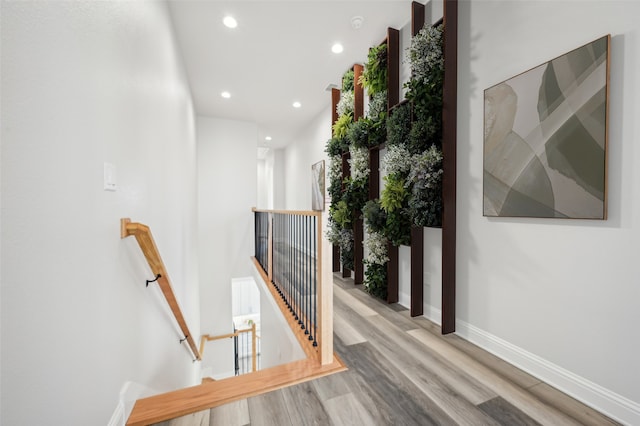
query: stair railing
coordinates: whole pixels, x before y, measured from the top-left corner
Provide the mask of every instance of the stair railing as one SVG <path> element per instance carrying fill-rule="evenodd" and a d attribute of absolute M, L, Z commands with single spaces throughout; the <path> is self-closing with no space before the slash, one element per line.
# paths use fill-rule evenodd
<path fill-rule="evenodd" d="M 322 245 L 322 211 L 294 211 L 260 210 L 254 208 L 255 220 L 255 254 L 254 261 L 275 298 L 306 353 L 319 359 L 322 365 L 333 363 L 333 332 L 332 319 L 333 313 L 331 272 L 326 270 L 327 262 L 322 259 L 329 259 L 330 251 L 324 254 L 329 245 Z"/>
<path fill-rule="evenodd" d="M 258 343 L 259 336 L 257 334 L 256 323 L 254 322 L 250 328 L 246 329 L 236 330 L 232 333 L 215 336 L 211 336 L 207 334 L 201 336 L 200 346 L 199 348 L 201 356 L 204 354 L 205 344 L 207 342 L 232 338 L 234 339 L 235 374 L 238 375 L 250 372 L 243 366 L 239 366 L 239 359 L 246 357 L 251 356 L 251 372 L 256 372 L 258 369 L 258 362 L 257 362 L 259 354 Z M 238 347 L 238 339 L 251 332 L 251 351 L 245 351 L 246 348 L 242 348 Z"/>
<path fill-rule="evenodd" d="M 125 238 L 131 236 L 135 237 L 155 277 L 153 280 L 147 280 L 147 285 L 152 282 L 157 282 L 177 322 L 184 337 L 180 342 L 186 341 L 196 360 L 201 360 L 200 354 L 185 320 L 172 288 L 169 277 L 150 230 L 149 227 L 140 223 L 133 223 L 128 217 L 121 219 L 121 238 Z"/>

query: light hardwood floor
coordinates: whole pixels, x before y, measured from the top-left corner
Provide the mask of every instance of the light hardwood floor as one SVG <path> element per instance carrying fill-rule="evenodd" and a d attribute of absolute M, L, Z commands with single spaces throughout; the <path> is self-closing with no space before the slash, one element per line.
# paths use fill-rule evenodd
<path fill-rule="evenodd" d="M 411 318 L 408 311 L 399 305 L 389 305 L 371 297 L 352 281 L 334 274 L 334 311 L 335 350 L 348 367 L 347 371 L 215 408 L 211 410 L 163 423 L 170 426 L 319 425 L 586 425 L 613 425 L 617 423 L 533 377 L 455 335 L 442 336 L 438 326 L 424 318 Z"/>

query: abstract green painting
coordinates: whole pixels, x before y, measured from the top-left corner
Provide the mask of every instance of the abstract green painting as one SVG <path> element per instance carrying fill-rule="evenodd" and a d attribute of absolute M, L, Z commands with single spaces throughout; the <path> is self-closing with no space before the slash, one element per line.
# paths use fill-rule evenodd
<path fill-rule="evenodd" d="M 483 212 L 485 216 L 606 219 L 606 162 L 610 34 L 485 90 L 484 95 L 484 135 Z"/>

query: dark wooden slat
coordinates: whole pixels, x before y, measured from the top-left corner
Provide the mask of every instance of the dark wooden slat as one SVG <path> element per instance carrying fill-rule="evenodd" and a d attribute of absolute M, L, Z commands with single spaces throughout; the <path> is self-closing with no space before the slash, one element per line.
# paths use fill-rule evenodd
<path fill-rule="evenodd" d="M 388 101 L 388 109 L 400 102 L 400 82 L 399 78 L 400 56 L 400 50 L 399 31 L 389 27 L 387 30 L 387 79 Z"/>
<path fill-rule="evenodd" d="M 360 218 L 354 222 L 354 281 L 355 284 L 362 284 L 364 281 L 364 266 L 363 262 L 364 250 L 363 243 L 364 235 L 363 224 L 363 220 Z"/>
<path fill-rule="evenodd" d="M 342 270 L 342 277 L 345 278 L 351 277 L 351 270 L 347 268 L 343 267 Z"/>
<path fill-rule="evenodd" d="M 338 115 L 336 107 L 339 102 L 341 93 L 339 89 L 335 88 L 332 88 L 331 92 L 332 102 L 332 127 L 334 123 L 335 124 L 338 119 Z"/>
<path fill-rule="evenodd" d="M 354 74 L 354 122 L 364 116 L 364 91 L 363 87 L 359 82 L 360 77 L 362 74 L 364 67 L 360 64 L 354 64 L 353 68 Z"/>
<path fill-rule="evenodd" d="M 425 5 L 414 1 L 411 6 L 411 33 L 414 37 L 423 27 L 425 23 Z"/>
<path fill-rule="evenodd" d="M 424 227 L 412 226 L 411 229 L 411 288 L 410 315 L 413 317 L 423 315 L 423 294 L 424 260 Z"/>
<path fill-rule="evenodd" d="M 387 264 L 387 303 L 397 303 L 399 298 L 399 252 L 399 248 L 390 243 L 388 244 L 388 253 L 389 261 Z"/>
<path fill-rule="evenodd" d="M 336 272 L 340 271 L 340 250 L 338 246 L 334 245 L 333 244 L 332 251 L 332 272 Z"/>
<path fill-rule="evenodd" d="M 336 88 L 332 88 L 331 94 L 332 102 L 332 127 L 338 119 L 338 115 L 336 107 L 340 99 L 340 90 Z M 334 245 L 332 249 L 332 272 L 336 272 L 340 271 L 340 250 L 338 246 Z"/>
<path fill-rule="evenodd" d="M 442 334 L 455 332 L 456 310 L 456 167 L 457 149 L 456 145 L 457 101 L 457 52 L 458 0 L 444 0 L 444 22 L 445 26 L 444 39 L 444 64 L 443 111 L 443 204 L 442 245 Z"/>

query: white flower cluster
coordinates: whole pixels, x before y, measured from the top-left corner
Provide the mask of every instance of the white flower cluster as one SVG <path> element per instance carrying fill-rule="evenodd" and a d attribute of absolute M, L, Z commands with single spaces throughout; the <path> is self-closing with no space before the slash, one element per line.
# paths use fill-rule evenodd
<path fill-rule="evenodd" d="M 407 187 L 412 183 L 421 189 L 431 188 L 436 186 L 439 182 L 443 173 L 442 166 L 442 162 L 443 158 L 442 153 L 439 149 L 434 146 L 432 146 L 422 154 L 415 155 L 413 158 L 413 162 L 406 184 Z"/>
<path fill-rule="evenodd" d="M 442 47 L 443 25 L 435 27 L 427 24 L 421 29 L 417 35 L 412 38 L 411 44 L 407 49 L 408 62 L 410 62 L 412 71 L 415 78 L 425 83 L 429 82 L 431 75 L 436 71 L 442 70 L 444 66 L 444 61 Z"/>
<path fill-rule="evenodd" d="M 369 107 L 367 113 L 367 118 L 375 120 L 379 119 L 380 114 L 387 111 L 387 91 L 385 90 L 376 93 L 370 98 L 369 103 Z"/>
<path fill-rule="evenodd" d="M 347 252 L 351 251 L 353 248 L 353 231 L 350 229 L 341 229 L 339 236 L 339 245 L 341 250 Z"/>
<path fill-rule="evenodd" d="M 386 237 L 379 233 L 374 232 L 367 228 L 368 238 L 363 242 L 368 250 L 368 254 L 367 261 L 369 263 L 383 265 L 389 261 L 387 250 L 387 245 L 388 241 Z"/>
<path fill-rule="evenodd" d="M 352 146 L 350 148 L 350 157 L 349 162 L 351 170 L 351 175 L 352 181 L 356 182 L 364 180 L 368 178 L 370 172 L 369 165 L 369 153 L 368 149 L 364 148 L 356 148 Z"/>
<path fill-rule="evenodd" d="M 341 241 L 341 226 L 334 221 L 330 219 L 328 223 L 328 228 L 325 234 L 327 239 L 334 245 L 339 245 Z"/>
<path fill-rule="evenodd" d="M 354 97 L 354 91 L 347 91 L 341 93 L 340 99 L 336 107 L 336 111 L 339 116 L 349 113 L 353 114 L 355 102 Z"/>
<path fill-rule="evenodd" d="M 337 182 L 335 181 L 342 182 L 342 159 L 341 155 L 335 155 L 330 158 L 330 166 L 328 172 L 328 178 L 330 183 Z"/>
<path fill-rule="evenodd" d="M 385 175 L 401 174 L 407 172 L 411 169 L 412 162 L 412 158 L 408 150 L 403 145 L 393 145 L 388 147 L 386 154 L 383 158 L 382 165 Z"/>

